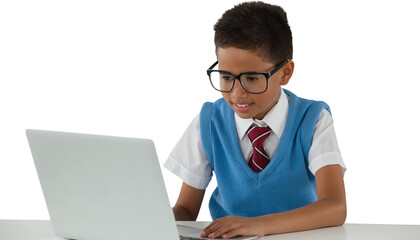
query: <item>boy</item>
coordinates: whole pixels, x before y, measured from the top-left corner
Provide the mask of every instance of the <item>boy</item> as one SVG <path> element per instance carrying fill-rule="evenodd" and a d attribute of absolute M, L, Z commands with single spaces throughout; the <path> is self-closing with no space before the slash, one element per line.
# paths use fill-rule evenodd
<path fill-rule="evenodd" d="M 223 98 L 213 103 L 205 103 L 199 115 L 193 121 L 168 158 L 164 166 L 184 180 L 178 200 L 173 209 L 176 220 L 196 220 L 206 188 L 214 171 L 218 186 L 212 194 L 209 205 L 211 215 L 214 221 L 202 231 L 201 236 L 211 238 L 221 237 L 228 238 L 240 235 L 256 235 L 260 236 L 341 225 L 346 221 L 346 202 L 343 179 L 344 165 L 338 147 L 329 108 L 325 103 L 299 98 L 280 86 L 287 84 L 293 74 L 294 66 L 292 59 L 292 37 L 286 14 L 281 7 L 259 2 L 250 2 L 240 4 L 225 12 L 214 27 L 217 62 L 207 71 L 213 88 L 222 92 Z"/>

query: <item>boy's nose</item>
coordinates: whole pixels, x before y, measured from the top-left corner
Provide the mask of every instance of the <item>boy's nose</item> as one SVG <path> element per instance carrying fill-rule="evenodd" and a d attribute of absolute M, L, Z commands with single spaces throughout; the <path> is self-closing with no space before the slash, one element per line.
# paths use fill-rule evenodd
<path fill-rule="evenodd" d="M 232 88 L 231 95 L 234 97 L 242 97 L 247 95 L 248 93 L 243 87 L 238 79 L 236 79 L 237 83 L 236 81 L 233 90 Z"/>

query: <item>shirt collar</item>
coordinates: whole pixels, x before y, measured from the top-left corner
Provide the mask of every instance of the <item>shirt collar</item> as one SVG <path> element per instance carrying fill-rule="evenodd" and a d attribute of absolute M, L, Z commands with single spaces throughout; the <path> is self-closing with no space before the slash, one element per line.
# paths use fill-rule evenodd
<path fill-rule="evenodd" d="M 273 107 L 266 115 L 262 120 L 254 119 L 251 118 L 245 119 L 240 118 L 235 112 L 235 121 L 237 133 L 240 140 L 242 140 L 246 134 L 247 131 L 252 124 L 259 126 L 266 126 L 270 127 L 273 133 L 280 139 L 286 122 L 288 112 L 289 102 L 288 97 L 285 93 L 283 89 L 281 89 L 281 94 L 278 102 Z"/>

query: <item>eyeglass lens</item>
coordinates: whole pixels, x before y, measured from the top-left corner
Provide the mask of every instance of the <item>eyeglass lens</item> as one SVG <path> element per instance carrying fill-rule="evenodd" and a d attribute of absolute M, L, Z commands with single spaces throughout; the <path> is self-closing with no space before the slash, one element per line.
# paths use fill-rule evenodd
<path fill-rule="evenodd" d="M 267 87 L 267 80 L 265 75 L 256 73 L 250 74 L 240 74 L 240 80 L 241 84 L 248 92 L 255 93 L 259 93 L 265 91 Z M 233 89 L 235 82 L 235 78 L 233 74 L 223 72 L 219 72 L 215 71 L 210 73 L 210 79 L 213 86 L 216 90 L 223 91 L 230 91 Z"/>

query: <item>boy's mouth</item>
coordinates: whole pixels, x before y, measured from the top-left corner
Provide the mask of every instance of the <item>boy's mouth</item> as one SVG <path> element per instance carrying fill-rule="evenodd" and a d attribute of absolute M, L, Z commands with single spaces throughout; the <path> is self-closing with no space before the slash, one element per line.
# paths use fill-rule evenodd
<path fill-rule="evenodd" d="M 247 112 L 252 106 L 254 104 L 250 103 L 252 104 L 242 104 L 237 103 L 233 104 L 234 106 L 234 110 L 238 112 L 243 113 Z"/>
<path fill-rule="evenodd" d="M 251 104 L 235 104 L 236 106 L 240 108 L 244 108 L 250 105 Z"/>

